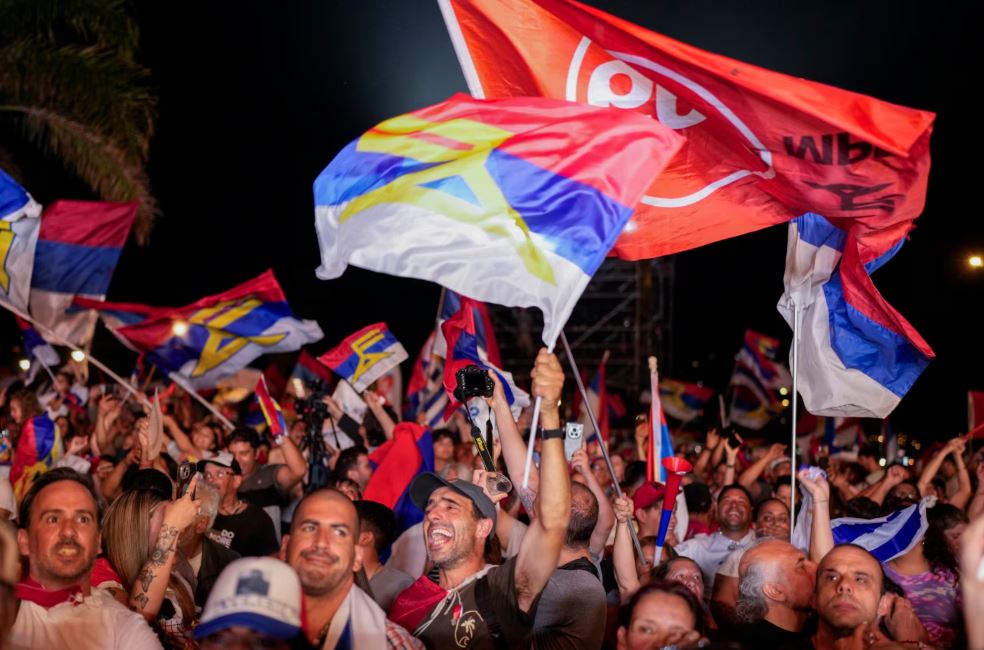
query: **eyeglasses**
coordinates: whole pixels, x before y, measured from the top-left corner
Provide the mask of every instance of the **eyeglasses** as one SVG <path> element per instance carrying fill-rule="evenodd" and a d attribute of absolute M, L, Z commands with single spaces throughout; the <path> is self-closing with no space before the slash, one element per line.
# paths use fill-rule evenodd
<path fill-rule="evenodd" d="M 207 481 L 215 479 L 221 479 L 229 476 L 233 473 L 227 470 L 223 471 L 210 472 L 208 471 L 204 472 L 204 477 Z"/>

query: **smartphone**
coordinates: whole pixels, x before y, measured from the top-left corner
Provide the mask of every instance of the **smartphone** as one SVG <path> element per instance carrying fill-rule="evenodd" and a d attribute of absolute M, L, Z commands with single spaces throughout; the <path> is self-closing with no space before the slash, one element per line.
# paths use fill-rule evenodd
<path fill-rule="evenodd" d="M 566 461 L 570 462 L 574 452 L 583 447 L 583 436 L 584 424 L 573 422 L 567 422 L 565 430 L 564 448 Z"/>
<path fill-rule="evenodd" d="M 183 461 L 178 468 L 178 496 L 180 497 L 185 494 L 193 476 L 194 476 L 196 466 L 188 461 Z"/>

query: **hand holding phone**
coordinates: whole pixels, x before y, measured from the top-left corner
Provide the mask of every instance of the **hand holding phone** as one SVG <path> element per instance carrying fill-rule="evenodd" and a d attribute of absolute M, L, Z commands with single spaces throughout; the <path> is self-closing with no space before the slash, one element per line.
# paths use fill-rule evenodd
<path fill-rule="evenodd" d="M 564 449 L 566 461 L 570 462 L 574 452 L 583 447 L 583 436 L 584 424 L 573 422 L 567 422 L 565 429 Z"/>

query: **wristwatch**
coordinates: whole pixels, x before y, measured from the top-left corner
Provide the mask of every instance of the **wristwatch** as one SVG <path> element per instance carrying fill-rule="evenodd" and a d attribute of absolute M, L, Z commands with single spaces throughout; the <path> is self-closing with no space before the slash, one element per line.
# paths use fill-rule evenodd
<path fill-rule="evenodd" d="M 555 429 L 543 429 L 541 434 L 542 440 L 555 439 L 561 439 L 565 438 L 565 431 L 560 428 Z"/>

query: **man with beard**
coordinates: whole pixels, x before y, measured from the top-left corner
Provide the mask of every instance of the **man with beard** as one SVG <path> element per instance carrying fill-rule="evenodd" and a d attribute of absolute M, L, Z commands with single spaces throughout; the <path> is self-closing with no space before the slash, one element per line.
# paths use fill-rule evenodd
<path fill-rule="evenodd" d="M 92 588 L 91 584 L 102 582 L 100 577 L 93 578 L 93 569 L 101 542 L 96 496 L 91 485 L 80 475 L 68 468 L 57 468 L 39 476 L 23 499 L 20 508 L 17 541 L 21 555 L 28 558 L 29 572 L 15 587 L 15 594 L 20 603 L 16 620 L 7 641 L 10 648 L 117 648 L 132 650 L 161 647 L 157 637 L 140 614 L 130 611 L 105 590 Z"/>
<path fill-rule="evenodd" d="M 751 497 L 745 488 L 737 484 L 731 484 L 722 488 L 718 497 L 717 518 L 720 529 L 715 533 L 698 535 L 674 547 L 677 554 L 693 559 L 701 568 L 705 583 L 705 593 L 711 593 L 715 575 L 730 553 L 738 549 L 746 548 L 751 545 L 755 538 L 751 530 Z"/>
<path fill-rule="evenodd" d="M 739 570 L 740 577 L 739 592 L 736 609 L 737 617 L 743 624 L 739 629 L 739 635 L 749 643 L 760 644 L 777 650 L 810 649 L 809 635 L 804 633 L 804 628 L 811 614 L 817 567 L 799 550 L 787 542 L 767 539 L 748 549 L 743 555 Z"/>
<path fill-rule="evenodd" d="M 894 647 L 899 643 L 911 648 L 926 647 L 926 632 L 907 600 L 886 592 L 886 582 L 883 570 L 878 560 L 862 547 L 851 544 L 844 544 L 835 547 L 823 557 L 817 570 L 815 601 L 819 619 L 817 632 L 813 639 L 814 647 L 820 650 L 834 650 L 865 647 L 870 648 L 882 646 Z M 880 622 L 888 633 L 886 638 Z"/>
<path fill-rule="evenodd" d="M 298 574 L 304 596 L 304 631 L 309 641 L 317 647 L 330 648 L 362 648 L 419 649 L 423 646 L 403 628 L 387 620 L 385 614 L 369 596 L 354 584 L 354 572 L 361 568 L 361 549 L 357 544 L 360 534 L 359 519 L 356 507 L 349 498 L 334 489 L 326 488 L 307 494 L 296 508 L 289 534 L 284 536 L 280 555 Z"/>
<path fill-rule="evenodd" d="M 559 405 L 564 376 L 557 357 L 541 348 L 531 375 L 534 394 L 542 399 L 541 463 L 535 513 L 516 555 L 500 566 L 487 564 L 488 543 L 494 535 L 497 516 L 493 502 L 480 486 L 464 480 L 446 481 L 431 472 L 418 476 L 410 486 L 411 499 L 425 511 L 423 530 L 427 556 L 439 573 L 439 582 L 435 585 L 425 574 L 399 596 L 390 611 L 393 620 L 406 626 L 430 648 L 467 648 L 474 650 L 529 647 L 538 598 L 556 567 L 565 538 L 571 507 L 570 479 L 563 449 L 564 432 L 560 427 Z M 496 494 L 495 498 L 500 501 L 506 494 Z"/>

